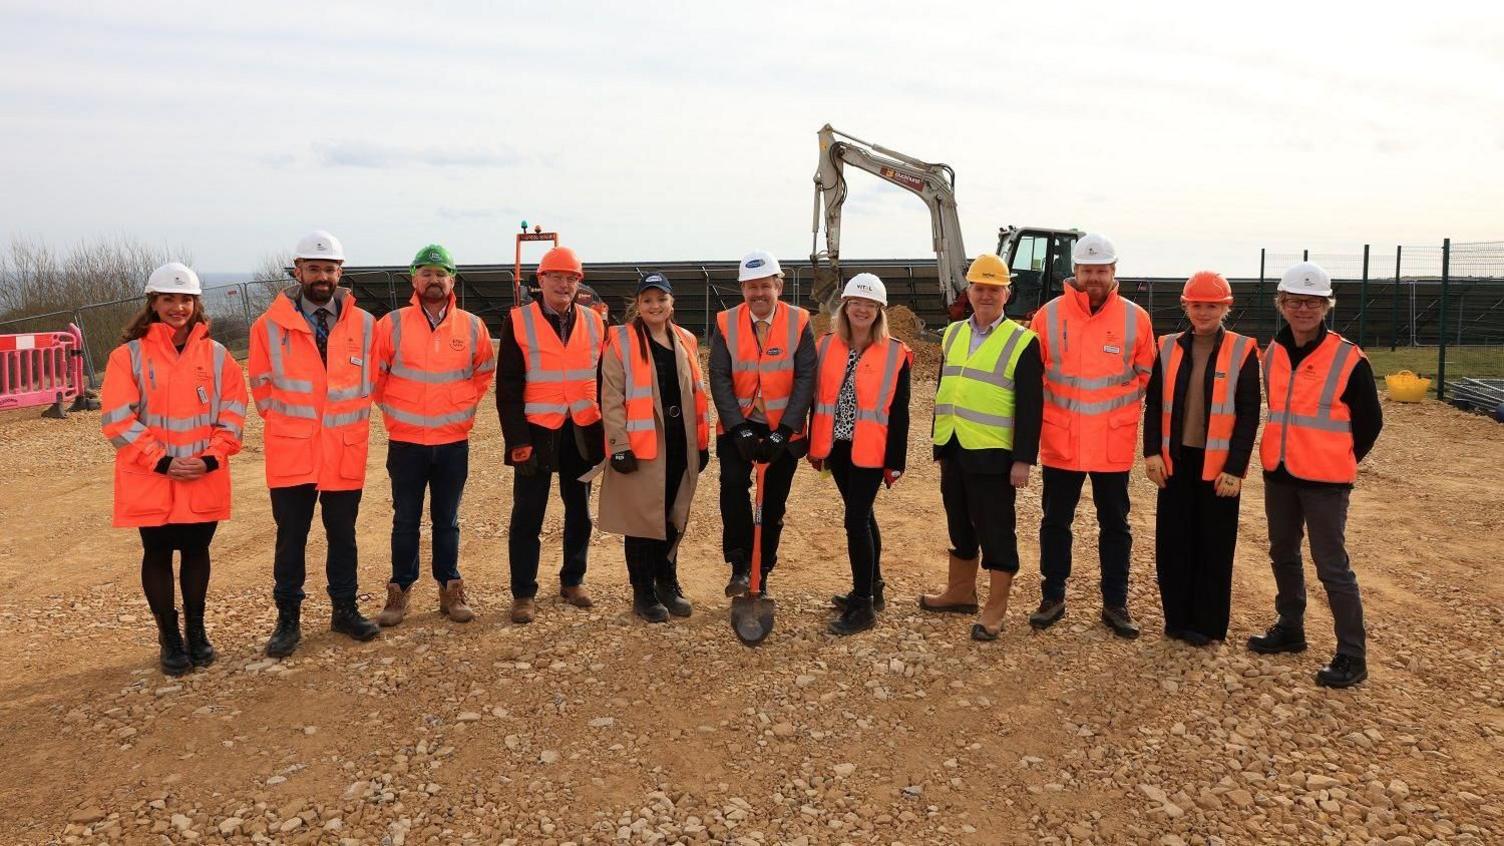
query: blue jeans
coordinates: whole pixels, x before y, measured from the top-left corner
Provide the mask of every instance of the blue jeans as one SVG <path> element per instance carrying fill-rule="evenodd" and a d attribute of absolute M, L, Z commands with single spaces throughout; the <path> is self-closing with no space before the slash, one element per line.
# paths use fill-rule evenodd
<path fill-rule="evenodd" d="M 449 581 L 461 578 L 457 567 L 459 547 L 458 512 L 468 472 L 468 440 L 453 443 L 429 446 L 397 441 L 390 441 L 386 465 L 391 479 L 394 513 L 391 541 L 392 553 L 392 580 L 405 590 L 419 578 L 419 530 L 426 491 L 430 493 L 430 514 L 433 526 L 432 553 L 432 574 L 441 586 Z"/>

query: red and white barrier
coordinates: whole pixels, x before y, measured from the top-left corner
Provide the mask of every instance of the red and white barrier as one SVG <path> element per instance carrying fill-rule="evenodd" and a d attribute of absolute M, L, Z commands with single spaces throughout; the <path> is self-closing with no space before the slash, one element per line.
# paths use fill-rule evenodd
<path fill-rule="evenodd" d="M 0 335 L 0 409 L 13 409 L 56 404 L 75 399 L 83 394 L 86 387 L 83 374 L 83 338 L 80 329 L 71 323 L 66 331 Z"/>

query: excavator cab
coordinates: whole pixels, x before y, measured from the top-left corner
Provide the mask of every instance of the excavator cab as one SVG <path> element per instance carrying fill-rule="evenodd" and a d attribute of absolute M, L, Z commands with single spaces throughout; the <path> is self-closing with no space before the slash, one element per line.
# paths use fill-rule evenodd
<path fill-rule="evenodd" d="M 1073 275 L 1072 252 L 1076 240 L 1083 235 L 1082 231 L 1015 227 L 1009 226 L 1000 229 L 997 254 L 1005 260 L 1013 273 L 1013 293 L 1005 308 L 1006 316 L 1026 322 L 1040 306 L 1060 293 L 1066 280 Z"/>

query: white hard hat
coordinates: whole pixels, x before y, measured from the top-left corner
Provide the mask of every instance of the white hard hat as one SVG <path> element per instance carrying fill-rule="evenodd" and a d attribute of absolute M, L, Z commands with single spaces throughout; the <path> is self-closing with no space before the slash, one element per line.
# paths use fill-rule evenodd
<path fill-rule="evenodd" d="M 842 294 L 843 299 L 857 297 L 875 301 L 884 306 L 888 304 L 885 284 L 876 275 L 869 273 L 859 273 L 851 278 L 846 285 Z"/>
<path fill-rule="evenodd" d="M 1076 243 L 1073 249 L 1073 263 L 1080 265 L 1106 265 L 1115 264 L 1117 260 L 1117 254 L 1114 245 L 1104 236 L 1094 233 L 1089 233 L 1082 236 Z"/>
<path fill-rule="evenodd" d="M 304 259 L 333 261 L 343 263 L 345 259 L 341 242 L 326 230 L 315 230 L 299 240 L 293 259 Z"/>
<path fill-rule="evenodd" d="M 180 262 L 170 262 L 155 269 L 150 275 L 144 293 L 162 293 L 185 294 L 197 296 L 203 295 L 200 280 L 194 271 Z"/>
<path fill-rule="evenodd" d="M 768 251 L 756 250 L 746 255 L 740 262 L 738 273 L 738 283 L 773 276 L 783 277 L 780 262 Z"/>
<path fill-rule="evenodd" d="M 1277 291 L 1306 296 L 1331 297 L 1333 293 L 1331 278 L 1328 272 L 1314 262 L 1304 261 L 1294 265 L 1284 272 L 1277 287 Z"/>

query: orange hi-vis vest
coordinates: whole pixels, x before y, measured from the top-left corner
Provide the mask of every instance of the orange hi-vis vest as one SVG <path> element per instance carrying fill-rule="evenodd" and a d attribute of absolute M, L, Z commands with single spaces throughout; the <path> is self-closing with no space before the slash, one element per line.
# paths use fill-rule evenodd
<path fill-rule="evenodd" d="M 1355 368 L 1364 355 L 1356 345 L 1337 334 L 1329 331 L 1320 345 L 1307 355 L 1293 372 L 1287 350 L 1277 341 L 1271 343 L 1264 356 L 1264 371 L 1269 411 L 1261 442 L 1261 457 L 1265 471 L 1275 471 L 1282 463 L 1293 477 L 1310 481 L 1352 484 L 1357 478 L 1357 463 L 1351 431 L 1351 409 L 1340 399 Z"/>
<path fill-rule="evenodd" d="M 360 490 L 364 483 L 368 451 L 370 409 L 377 370 L 373 355 L 376 320 L 355 304 L 355 297 L 348 290 L 336 288 L 337 310 L 326 341 L 327 364 L 321 360 L 313 331 L 298 304 L 299 288 L 293 287 L 281 294 L 251 328 L 248 367 L 252 393 L 264 423 L 265 476 L 270 489 L 312 484 L 324 491 Z M 329 311 L 336 312 L 336 301 L 330 301 Z"/>
<path fill-rule="evenodd" d="M 718 328 L 729 352 L 734 393 L 744 416 L 748 416 L 760 405 L 769 429 L 778 427 L 789 402 L 795 380 L 795 358 L 802 336 L 809 323 L 809 312 L 780 301 L 775 304 L 765 347 L 759 346 L 750 310 L 745 303 L 719 313 L 717 317 Z M 803 420 L 790 422 L 796 439 L 803 436 Z M 724 434 L 724 424 L 717 420 L 717 433 Z"/>
<path fill-rule="evenodd" d="M 142 527 L 224 520 L 230 518 L 231 486 L 228 457 L 240 451 L 248 395 L 240 367 L 222 345 L 207 337 L 208 327 L 201 322 L 193 327 L 181 354 L 173 346 L 173 329 L 165 323 L 152 323 L 142 338 L 124 343 L 111 353 L 101 393 L 101 430 L 115 447 L 113 526 Z M 219 468 L 191 481 L 180 481 L 154 471 L 163 456 L 177 458 L 214 457 Z"/>
<path fill-rule="evenodd" d="M 629 448 L 637 459 L 649 460 L 657 457 L 657 427 L 668 423 L 659 419 L 653 400 L 652 386 L 657 373 L 651 355 L 637 339 L 632 326 L 628 324 L 611 328 L 606 351 L 622 361 L 624 377 L 624 400 Z M 693 400 L 696 417 L 697 449 L 706 450 L 709 444 L 708 404 L 699 363 L 697 342 L 693 334 L 678 325 L 670 325 L 682 345 L 690 366 L 693 389 Z"/>
<path fill-rule="evenodd" d="M 1144 309 L 1120 296 L 1115 288 L 1099 310 L 1092 314 L 1087 294 L 1068 284 L 1063 294 L 1047 303 L 1035 314 L 1030 327 L 1040 338 L 1044 369 L 1044 405 L 1039 457 L 1044 466 L 1074 471 L 1119 472 L 1131 470 L 1138 454 L 1138 426 L 1142 411 L 1142 399 L 1152 368 L 1155 346 L 1150 318 Z"/>
<path fill-rule="evenodd" d="M 1231 444 L 1231 438 L 1236 422 L 1236 390 L 1242 369 L 1250 355 L 1257 355 L 1257 344 L 1252 338 L 1224 330 L 1215 361 L 1208 363 L 1214 365 L 1213 384 L 1210 407 L 1206 422 L 1206 435 L 1203 480 L 1212 482 L 1224 470 Z M 1161 456 L 1168 471 L 1173 472 L 1171 456 L 1171 423 L 1178 372 L 1185 359 L 1185 353 L 1178 342 L 1183 333 L 1173 333 L 1161 337 L 1158 352 L 1162 381 Z"/>
<path fill-rule="evenodd" d="M 436 328 L 431 326 L 415 291 L 411 305 L 388 313 L 377 322 L 378 380 L 373 397 L 382 414 L 390 440 L 429 446 L 466 441 L 472 428 L 478 404 L 488 388 L 497 365 L 489 331 L 478 317 L 457 307 L 451 293 L 444 316 Z"/>
<path fill-rule="evenodd" d="M 901 341 L 890 338 L 869 345 L 861 354 L 853 374 L 856 408 L 852 440 L 852 463 L 860 467 L 878 469 L 885 467 L 889 415 L 902 366 L 912 361 L 912 351 Z M 829 456 L 833 445 L 836 409 L 851 350 L 836 332 L 822 336 L 817 346 L 819 362 L 809 434 L 811 459 L 823 459 Z"/>
<path fill-rule="evenodd" d="M 531 424 L 550 430 L 561 429 L 568 419 L 578 426 L 587 426 L 602 420 L 598 399 L 598 365 L 605 341 L 605 327 L 602 318 L 590 308 L 573 306 L 575 321 L 566 344 L 546 318 L 539 302 L 535 301 L 525 306 L 512 309 L 510 315 L 514 337 L 526 359 L 526 378 L 523 395 L 525 419 Z"/>

